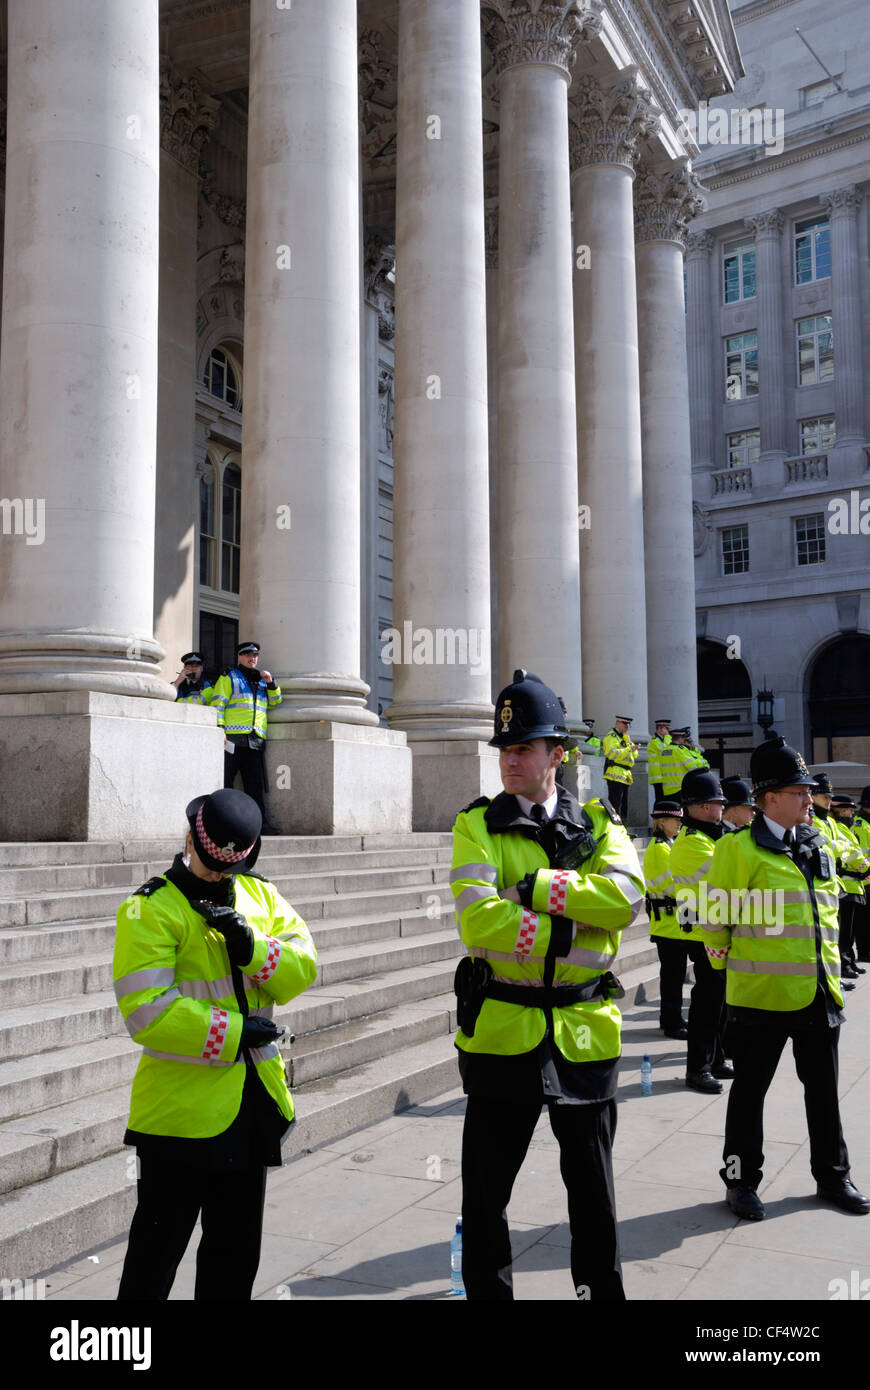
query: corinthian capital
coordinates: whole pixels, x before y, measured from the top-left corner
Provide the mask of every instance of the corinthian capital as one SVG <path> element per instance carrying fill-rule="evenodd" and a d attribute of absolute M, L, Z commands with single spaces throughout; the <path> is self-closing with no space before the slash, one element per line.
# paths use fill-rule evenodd
<path fill-rule="evenodd" d="M 755 232 L 756 236 L 764 235 L 779 236 L 783 229 L 785 222 L 784 216 L 780 209 L 774 208 L 744 219 L 744 225 Z"/>
<path fill-rule="evenodd" d="M 197 80 L 179 73 L 165 55 L 161 57 L 160 94 L 161 146 L 189 172 L 197 174 L 200 152 L 217 120 L 220 103 L 207 95 Z"/>
<path fill-rule="evenodd" d="M 622 165 L 633 169 L 639 142 L 656 132 L 659 126 L 658 115 L 650 93 L 640 85 L 636 68 L 632 66 L 612 85 L 604 88 L 592 73 L 582 74 L 573 85 L 569 113 L 569 146 L 572 171 L 588 165 L 606 163 Z"/>
<path fill-rule="evenodd" d="M 709 231 L 702 231 L 688 234 L 686 240 L 687 259 L 695 257 L 709 257 L 715 244 L 715 239 Z"/>
<path fill-rule="evenodd" d="M 639 172 L 634 189 L 634 215 L 636 240 L 643 242 L 656 240 L 676 241 L 685 249 L 688 224 L 699 213 L 707 209 L 697 175 L 688 168 L 687 161 L 680 161 L 674 168 L 658 173 L 643 169 Z"/>
<path fill-rule="evenodd" d="M 500 76 L 508 68 L 525 63 L 545 64 L 556 67 L 569 77 L 577 42 L 589 41 L 601 29 L 602 21 L 591 0 L 481 0 L 486 35 L 491 45 L 497 70 Z"/>
<path fill-rule="evenodd" d="M 863 198 L 863 193 L 856 185 L 852 184 L 831 192 L 821 197 L 820 201 L 830 215 L 835 211 L 844 211 L 852 214 L 856 213 Z"/>

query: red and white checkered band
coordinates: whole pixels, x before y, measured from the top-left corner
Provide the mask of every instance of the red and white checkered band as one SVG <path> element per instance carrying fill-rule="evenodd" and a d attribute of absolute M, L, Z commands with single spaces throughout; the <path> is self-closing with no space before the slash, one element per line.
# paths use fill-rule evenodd
<path fill-rule="evenodd" d="M 258 972 L 248 977 L 253 981 L 259 983 L 265 982 L 274 974 L 280 960 L 282 947 L 279 940 L 269 937 L 267 958 L 264 964 Z"/>
<path fill-rule="evenodd" d="M 564 915 L 566 907 L 569 872 L 565 870 L 560 870 L 553 873 L 549 888 L 547 906 L 547 912 L 558 915 Z"/>
<path fill-rule="evenodd" d="M 719 960 L 726 959 L 729 953 L 729 948 L 717 948 L 707 945 L 705 945 L 706 952 L 708 957 Z"/>
<path fill-rule="evenodd" d="M 515 953 L 527 955 L 531 954 L 535 941 L 540 919 L 537 913 L 524 908 L 522 912 L 522 921 L 515 948 Z"/>
<path fill-rule="evenodd" d="M 209 1061 L 219 1058 L 221 1053 L 228 1029 L 229 1014 L 227 1010 L 211 1006 L 211 1020 L 206 1039 L 201 1055 L 204 1060 Z"/>
<path fill-rule="evenodd" d="M 197 813 L 196 826 L 197 834 L 202 846 L 212 858 L 216 859 L 223 863 L 230 864 L 241 862 L 250 854 L 256 841 L 243 850 L 219 847 L 210 837 L 204 827 L 202 811 L 202 806 Z"/>

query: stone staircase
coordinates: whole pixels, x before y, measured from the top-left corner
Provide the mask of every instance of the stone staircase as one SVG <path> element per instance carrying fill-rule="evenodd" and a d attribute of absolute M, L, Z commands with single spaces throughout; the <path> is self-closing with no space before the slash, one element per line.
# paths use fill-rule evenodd
<path fill-rule="evenodd" d="M 140 1052 L 126 1033 L 114 1000 L 111 965 L 117 905 L 139 884 L 167 867 L 180 844 L 177 838 L 119 843 L 0 844 L 0 1279 L 34 1277 L 125 1232 L 135 1206 L 135 1156 L 122 1146 L 131 1080 Z M 257 870 L 272 880 L 310 926 L 318 951 L 318 979 L 308 991 L 275 1014 L 296 1036 L 292 1049 L 297 1120 L 286 1151 L 287 1157 L 330 1141 L 456 1085 L 454 970 L 460 947 L 449 888 L 450 834 L 393 835 L 267 839 Z M 627 991 L 626 1005 L 657 985 L 657 958 L 640 921 L 626 934 L 617 968 Z"/>

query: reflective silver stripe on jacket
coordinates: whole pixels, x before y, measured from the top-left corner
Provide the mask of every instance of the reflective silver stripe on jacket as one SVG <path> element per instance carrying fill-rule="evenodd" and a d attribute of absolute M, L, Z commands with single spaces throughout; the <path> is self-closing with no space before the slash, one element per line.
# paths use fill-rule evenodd
<path fill-rule="evenodd" d="M 272 1042 L 261 1048 L 252 1048 L 248 1050 L 251 1058 L 255 1064 L 267 1061 L 279 1056 L 279 1049 L 276 1043 Z"/>
<path fill-rule="evenodd" d="M 175 981 L 175 971 L 170 968 L 155 968 L 132 972 L 118 978 L 114 983 L 114 990 L 117 1001 L 127 995 L 148 988 L 160 988 L 172 985 Z"/>
<path fill-rule="evenodd" d="M 485 863 L 471 863 L 453 868 L 449 876 L 449 883 L 451 884 L 467 879 L 481 879 L 494 885 L 497 885 L 498 875 L 497 868 L 493 865 Z"/>
<path fill-rule="evenodd" d="M 659 886 L 667 881 L 670 877 L 670 870 L 666 869 L 664 872 L 654 877 L 647 880 L 647 886 L 651 889 Z"/>
<path fill-rule="evenodd" d="M 159 1051 L 144 1046 L 143 1054 L 156 1059 L 200 1065 L 221 1067 L 237 1065 L 244 1065 L 244 1057 L 242 1054 L 232 1062 L 211 1060 L 196 1056 Z"/>
<path fill-rule="evenodd" d="M 178 989 L 172 989 L 155 999 L 136 1008 L 125 1020 L 125 1026 L 132 1037 L 157 1018 L 174 1002 L 181 997 Z"/>
<path fill-rule="evenodd" d="M 756 961 L 739 958 L 735 958 L 733 952 L 728 956 L 727 969 L 741 973 L 748 973 L 769 975 L 816 976 L 816 961 L 808 962 L 766 961 Z"/>
<path fill-rule="evenodd" d="M 504 952 L 481 947 L 469 947 L 469 954 L 475 958 L 517 964 L 544 963 L 546 955 L 534 956 L 519 952 Z"/>
<path fill-rule="evenodd" d="M 679 875 L 672 873 L 673 880 L 675 884 L 686 885 L 692 885 L 698 883 L 709 871 L 710 867 L 711 857 L 708 857 L 700 868 L 691 875 Z"/>
<path fill-rule="evenodd" d="M 234 998 L 234 988 L 232 976 L 229 975 L 213 981 L 199 979 L 178 982 L 177 986 L 184 997 L 200 1000 L 209 999 Z"/>
<path fill-rule="evenodd" d="M 597 952 L 573 945 L 567 956 L 558 958 L 557 963 L 564 963 L 587 968 L 593 968 L 603 970 L 609 969 L 616 957 L 616 952 Z"/>
<path fill-rule="evenodd" d="M 455 911 L 460 916 L 468 906 L 475 902 L 490 898 L 498 899 L 499 895 L 492 888 L 479 885 L 471 884 L 462 891 L 455 900 Z"/>
<path fill-rule="evenodd" d="M 616 882 L 628 900 L 632 912 L 628 922 L 623 926 L 623 930 L 632 925 L 641 912 L 645 905 L 645 892 L 643 888 L 638 886 L 638 879 L 636 871 L 633 866 L 618 864 L 604 868 L 601 872 L 603 876 L 611 878 Z"/>

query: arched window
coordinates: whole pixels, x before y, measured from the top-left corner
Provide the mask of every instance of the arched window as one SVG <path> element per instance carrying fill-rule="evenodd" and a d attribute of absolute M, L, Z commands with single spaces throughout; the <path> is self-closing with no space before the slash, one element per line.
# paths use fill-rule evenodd
<path fill-rule="evenodd" d="M 204 385 L 211 395 L 219 399 L 232 409 L 241 412 L 242 406 L 242 375 L 239 360 L 224 344 L 212 350 L 206 362 L 203 378 Z"/>
<path fill-rule="evenodd" d="M 870 637 L 858 633 L 839 637 L 816 656 L 808 675 L 807 686 L 812 754 L 814 762 L 836 761 L 866 762 L 870 757 L 870 703 L 867 696 L 867 672 L 870 668 Z"/>

